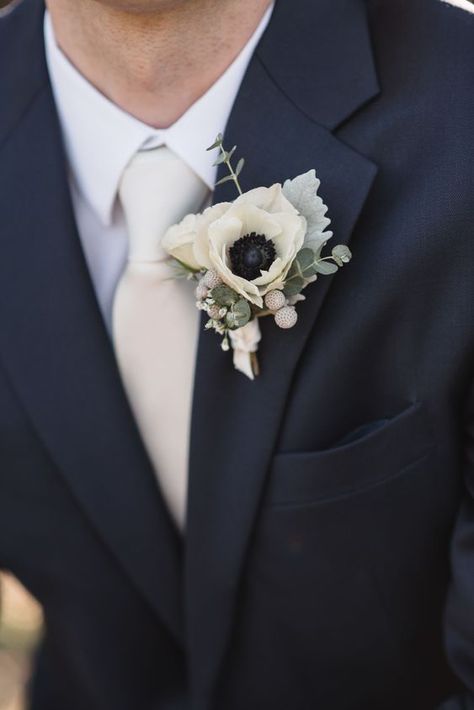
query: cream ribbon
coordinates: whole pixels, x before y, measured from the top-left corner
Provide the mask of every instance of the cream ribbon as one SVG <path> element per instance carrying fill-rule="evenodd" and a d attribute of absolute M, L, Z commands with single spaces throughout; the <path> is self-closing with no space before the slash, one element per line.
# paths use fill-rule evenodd
<path fill-rule="evenodd" d="M 235 331 L 230 331 L 229 335 L 233 351 L 233 359 L 234 367 L 253 381 L 255 376 L 252 364 L 252 354 L 256 353 L 261 339 L 261 333 L 259 325 L 258 318 L 255 318 L 243 327 Z"/>

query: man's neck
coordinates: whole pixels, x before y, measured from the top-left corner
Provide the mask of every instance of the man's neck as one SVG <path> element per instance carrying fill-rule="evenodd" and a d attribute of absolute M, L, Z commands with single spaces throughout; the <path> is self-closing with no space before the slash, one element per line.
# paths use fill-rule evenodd
<path fill-rule="evenodd" d="M 209 89 L 233 61 L 250 38 L 272 0 L 186 0 L 182 2 L 172 2 L 168 8 L 147 12 L 118 10 L 95 0 L 47 0 L 58 45 L 74 65 L 98 90 L 123 109 L 145 123 L 158 128 L 165 128 L 171 125 L 199 98 Z"/>

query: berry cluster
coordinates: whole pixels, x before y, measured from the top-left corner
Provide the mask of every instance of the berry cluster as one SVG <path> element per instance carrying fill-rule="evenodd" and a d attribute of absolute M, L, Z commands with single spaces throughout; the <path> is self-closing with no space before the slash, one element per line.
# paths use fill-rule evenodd
<path fill-rule="evenodd" d="M 229 287 L 225 285 L 215 270 L 208 270 L 200 279 L 195 293 L 197 301 L 197 307 L 206 313 L 209 317 L 206 327 L 226 337 L 228 331 L 244 327 L 252 318 L 272 312 L 276 325 L 283 329 L 293 328 L 297 321 L 297 312 L 293 305 L 288 305 L 288 300 L 282 290 L 273 290 L 266 294 L 264 299 L 265 309 L 251 307 L 249 303 Z"/>

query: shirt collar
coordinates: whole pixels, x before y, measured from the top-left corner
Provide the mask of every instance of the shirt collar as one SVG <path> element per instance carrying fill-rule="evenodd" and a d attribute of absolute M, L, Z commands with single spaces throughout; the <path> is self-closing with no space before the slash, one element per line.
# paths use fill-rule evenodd
<path fill-rule="evenodd" d="M 47 64 L 64 138 L 70 170 L 79 190 L 105 225 L 111 225 L 114 205 L 122 172 L 132 157 L 140 148 L 149 148 L 166 145 L 182 158 L 208 186 L 210 190 L 214 189 L 216 169 L 213 165 L 215 154 L 205 151 L 219 133 L 223 133 L 242 80 L 253 53 L 270 20 L 273 5 L 265 14 L 256 30 L 242 51 L 215 84 L 183 114 L 177 122 L 167 129 L 154 129 L 125 112 L 99 92 L 68 60 L 56 43 L 50 16 L 46 11 L 44 29 Z"/>

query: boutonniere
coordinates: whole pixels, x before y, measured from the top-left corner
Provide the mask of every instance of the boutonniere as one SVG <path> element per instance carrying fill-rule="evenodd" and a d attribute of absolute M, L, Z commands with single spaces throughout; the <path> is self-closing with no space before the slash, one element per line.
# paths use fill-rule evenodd
<path fill-rule="evenodd" d="M 209 150 L 220 150 L 215 165 L 225 164 L 229 173 L 216 184 L 233 181 L 238 193 L 236 201 L 216 204 L 198 214 L 187 215 L 180 223 L 171 227 L 164 236 L 163 246 L 175 263 L 177 276 L 196 279 L 196 306 L 209 317 L 205 327 L 221 336 L 223 351 L 233 350 L 235 367 L 252 380 L 259 372 L 257 352 L 261 336 L 258 319 L 273 316 L 276 326 L 289 330 L 297 324 L 297 303 L 305 299 L 302 292 L 320 276 L 329 276 L 351 260 L 349 247 L 342 245 L 335 246 L 330 255 L 323 256 L 322 252 L 332 234 L 327 228 L 331 222 L 326 216 L 327 208 L 318 193 L 320 183 L 314 170 L 286 182 L 242 192 L 239 177 L 245 162 L 240 158 L 234 169 L 233 158 L 237 147 L 227 152 L 223 145 L 223 138 L 220 134 Z"/>

